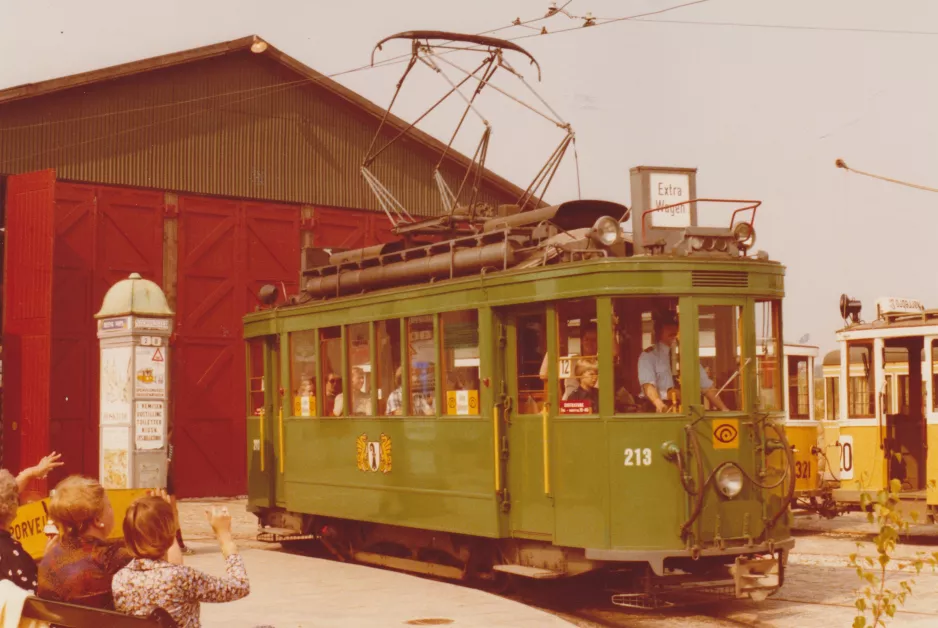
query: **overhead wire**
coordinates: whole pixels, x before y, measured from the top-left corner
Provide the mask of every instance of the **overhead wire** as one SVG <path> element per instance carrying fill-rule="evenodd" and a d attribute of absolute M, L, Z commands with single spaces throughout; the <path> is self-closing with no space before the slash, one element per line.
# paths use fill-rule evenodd
<path fill-rule="evenodd" d="M 855 169 L 848 166 L 843 159 L 837 159 L 835 162 L 836 167 L 868 177 L 920 190 L 932 192 L 938 192 L 938 188 L 931 187 L 904 181 Z"/>

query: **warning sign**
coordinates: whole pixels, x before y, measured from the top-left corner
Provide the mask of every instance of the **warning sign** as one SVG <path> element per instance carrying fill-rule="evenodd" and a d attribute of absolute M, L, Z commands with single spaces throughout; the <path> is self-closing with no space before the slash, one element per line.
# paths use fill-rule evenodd
<path fill-rule="evenodd" d="M 135 449 L 140 450 L 160 449 L 164 446 L 165 416 L 165 405 L 163 401 L 138 401 L 135 404 L 136 427 L 135 432 Z"/>
<path fill-rule="evenodd" d="M 737 419 L 717 419 L 713 421 L 713 449 L 739 449 L 739 423 Z"/>
<path fill-rule="evenodd" d="M 149 399 L 166 399 L 166 377 L 165 360 L 167 349 L 158 347 L 138 346 L 135 349 L 135 397 Z"/>

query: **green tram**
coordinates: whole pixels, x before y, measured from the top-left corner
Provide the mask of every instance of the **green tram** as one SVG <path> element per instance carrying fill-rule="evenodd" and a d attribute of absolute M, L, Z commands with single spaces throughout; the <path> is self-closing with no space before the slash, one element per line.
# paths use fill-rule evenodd
<path fill-rule="evenodd" d="M 454 579 L 498 583 L 507 577 L 564 578 L 597 571 L 637 585 L 612 598 L 622 605 L 640 605 L 671 584 L 761 600 L 781 587 L 787 553 L 793 545 L 789 507 L 794 486 L 791 456 L 780 422 L 784 409 L 764 410 L 762 400 L 781 390 L 781 371 L 756 360 L 757 336 L 780 340 L 784 266 L 745 249 L 755 239 L 751 222 L 736 222 L 729 228 L 673 228 L 656 242 L 641 228 L 652 211 L 632 212 L 633 237 L 623 229 L 629 209 L 609 201 L 577 201 L 526 211 L 509 211 L 459 230 L 446 221 L 449 237 L 415 238 L 333 255 L 318 268 L 305 261 L 301 293 L 282 301 L 272 285 L 261 290 L 262 308 L 244 318 L 247 357 L 249 510 L 258 516 L 263 540 L 318 539 L 339 558 Z M 670 323 L 679 326 L 666 363 L 676 384 L 653 405 L 641 382 L 642 359 Z"/>

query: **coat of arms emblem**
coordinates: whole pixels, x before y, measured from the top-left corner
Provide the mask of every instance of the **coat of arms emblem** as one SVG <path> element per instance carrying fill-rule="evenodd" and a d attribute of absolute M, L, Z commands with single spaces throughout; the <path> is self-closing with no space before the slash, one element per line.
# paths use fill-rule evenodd
<path fill-rule="evenodd" d="M 379 441 L 368 441 L 367 434 L 363 433 L 356 439 L 357 451 L 357 467 L 362 471 L 389 473 L 392 467 L 391 444 L 391 438 L 383 433 L 379 436 Z"/>

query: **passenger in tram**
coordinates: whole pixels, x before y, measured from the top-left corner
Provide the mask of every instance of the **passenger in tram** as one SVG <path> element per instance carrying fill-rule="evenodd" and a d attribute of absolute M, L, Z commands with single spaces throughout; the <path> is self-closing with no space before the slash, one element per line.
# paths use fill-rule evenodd
<path fill-rule="evenodd" d="M 672 397 L 680 398 L 680 391 L 675 382 L 671 369 L 671 348 L 678 335 L 678 317 L 671 313 L 664 313 L 654 319 L 655 345 L 645 350 L 638 359 L 638 372 L 639 382 L 642 388 L 642 397 L 646 411 L 662 413 L 668 411 Z M 704 367 L 700 364 L 700 386 L 706 398 L 721 411 L 728 411 L 727 407 L 714 389 L 713 384 Z"/>
<path fill-rule="evenodd" d="M 325 415 L 332 415 L 335 407 L 336 398 L 342 389 L 342 378 L 334 371 L 329 370 L 324 382 L 326 391 L 323 404 L 324 404 L 323 410 Z"/>
<path fill-rule="evenodd" d="M 567 396 L 566 400 L 573 401 L 589 401 L 591 413 L 598 413 L 599 409 L 599 395 L 597 386 L 598 380 L 598 366 L 596 362 L 591 360 L 582 359 L 577 361 L 574 372 L 576 378 L 579 383 L 578 387 Z"/>
<path fill-rule="evenodd" d="M 596 360 L 598 356 L 598 337 L 596 327 L 589 327 L 582 330 L 582 334 L 580 338 L 580 353 L 567 356 L 568 358 L 581 357 L 588 358 Z M 565 399 L 577 389 L 580 384 L 578 380 L 574 375 L 564 380 L 564 388 L 560 398 Z M 548 377 L 548 354 L 545 353 L 540 369 L 540 378 L 546 381 Z"/>
<path fill-rule="evenodd" d="M 432 400 L 428 400 L 426 396 L 418 391 L 419 385 L 419 379 L 416 370 L 412 368 L 410 372 L 410 384 L 412 403 L 411 414 L 415 416 L 425 416 L 434 414 L 433 405 Z M 390 416 L 402 415 L 403 409 L 402 366 L 399 366 L 395 373 L 395 379 L 398 385 L 390 394 L 387 401 L 386 414 Z"/>
<path fill-rule="evenodd" d="M 371 415 L 371 397 L 369 393 L 363 392 L 363 388 L 365 383 L 365 374 L 363 369 L 359 367 L 352 367 L 350 370 L 350 381 L 352 398 L 351 415 L 356 416 Z M 336 395 L 333 413 L 336 416 L 342 416 L 344 408 L 344 393 L 340 392 Z"/>

